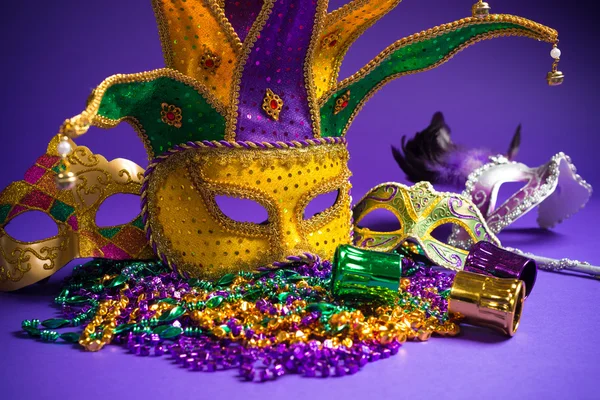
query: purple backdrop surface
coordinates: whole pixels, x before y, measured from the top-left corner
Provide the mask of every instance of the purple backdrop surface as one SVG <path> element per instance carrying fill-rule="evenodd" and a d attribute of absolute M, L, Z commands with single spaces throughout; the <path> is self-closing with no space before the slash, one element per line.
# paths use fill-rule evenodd
<path fill-rule="evenodd" d="M 364 371 L 352 377 L 324 380 L 290 377 L 266 385 L 238 384 L 233 373 L 202 374 L 183 371 L 163 359 L 145 359 L 123 354 L 123 350 L 112 346 L 95 355 L 71 349 L 67 346 L 49 345 L 21 339 L 18 329 L 22 319 L 53 316 L 50 300 L 58 291 L 58 280 L 19 293 L 0 295 L 0 338 L 3 342 L 0 398 L 123 398 L 131 393 L 145 398 L 230 396 L 242 393 L 252 399 L 276 396 L 291 398 L 317 398 L 374 396 L 472 398 L 512 398 L 596 398 L 594 377 L 600 372 L 600 349 L 594 344 L 600 321 L 591 308 L 598 300 L 598 281 L 541 272 L 534 294 L 527 301 L 519 333 L 509 341 L 488 332 L 467 328 L 461 337 L 405 345 L 398 356 L 366 367 Z M 404 181 L 388 150 L 404 134 L 411 134 L 425 127 L 434 111 L 443 110 L 457 142 L 485 146 L 504 152 L 517 124 L 523 123 L 523 142 L 519 160 L 539 166 L 559 150 L 571 155 L 580 172 L 592 185 L 600 183 L 594 151 L 600 143 L 596 120 L 600 79 L 590 56 L 599 41 L 592 22 L 600 7 L 583 3 L 506 0 L 492 2 L 493 11 L 525 16 L 560 30 L 561 69 L 567 76 L 564 86 L 549 89 L 543 78 L 551 65 L 549 45 L 526 39 L 498 39 L 473 46 L 439 69 L 397 80 L 382 90 L 361 112 L 349 132 L 353 193 L 357 199 L 373 186 L 384 181 Z M 17 2 L 1 16 L 0 37 L 4 51 L 4 90 L 0 91 L 3 148 L 1 187 L 21 177 L 45 147 L 63 119 L 82 111 L 89 92 L 108 75 L 144 71 L 164 66 L 150 1 L 142 0 L 64 1 Z M 394 40 L 431 26 L 468 16 L 472 0 L 405 0 L 353 46 L 342 68 L 342 78 L 353 73 Z M 600 204 L 594 199 L 587 208 L 551 232 L 534 229 L 515 229 L 501 235 L 503 243 L 548 256 L 578 258 L 600 264 L 594 221 L 600 221 Z M 145 166 L 145 151 L 131 128 L 124 126 L 108 131 L 94 130 L 78 142 L 109 158 L 127 157 Z M 522 228 L 535 227 L 533 214 L 517 224 Z M 131 211 L 122 209 L 112 214 L 115 219 Z M 330 10 L 345 2 L 331 1 Z"/>

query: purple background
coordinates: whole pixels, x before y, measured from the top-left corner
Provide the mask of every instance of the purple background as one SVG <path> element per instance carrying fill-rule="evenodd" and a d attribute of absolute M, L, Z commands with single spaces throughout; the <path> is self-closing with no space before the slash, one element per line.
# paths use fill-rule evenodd
<path fill-rule="evenodd" d="M 280 396 L 288 398 L 387 397 L 508 398 L 597 398 L 594 384 L 600 371 L 600 352 L 595 339 L 600 324 L 596 311 L 598 281 L 540 272 L 535 291 L 527 301 L 520 330 L 515 337 L 507 341 L 495 334 L 467 327 L 458 339 L 435 338 L 426 343 L 407 343 L 396 357 L 370 365 L 353 377 L 323 380 L 288 377 L 270 385 L 238 384 L 233 372 L 206 374 L 181 371 L 166 359 L 144 359 L 124 354 L 122 349 L 112 346 L 96 354 L 72 350 L 69 345 L 50 345 L 22 339 L 18 331 L 22 319 L 52 317 L 51 299 L 59 292 L 58 280 L 17 293 L 0 295 L 0 338 L 3 342 L 0 395 L 2 399 L 59 398 L 123 398 L 127 395 L 150 398 L 228 397 L 243 394 L 253 399 Z M 524 15 L 559 30 L 563 55 L 560 68 L 567 76 L 563 87 L 549 88 L 544 79 L 551 66 L 550 45 L 519 38 L 498 39 L 476 45 L 434 71 L 403 78 L 388 85 L 365 106 L 348 133 L 355 200 L 378 182 L 404 180 L 388 149 L 403 134 L 412 134 L 425 127 L 434 111 L 444 111 L 456 142 L 505 151 L 518 123 L 523 123 L 523 143 L 519 159 L 533 166 L 543 163 L 559 150 L 571 155 L 580 172 L 592 185 L 599 183 L 594 151 L 600 143 L 596 121 L 600 79 L 593 61 L 599 37 L 591 25 L 600 8 L 585 2 L 504 0 L 490 2 L 494 12 Z M 91 90 L 110 74 L 139 72 L 164 66 L 150 1 L 138 0 L 12 2 L 10 12 L 1 13 L 0 36 L 4 50 L 4 84 L 0 95 L 3 147 L 1 187 L 21 177 L 57 131 L 61 121 L 81 111 Z M 342 78 L 350 75 L 396 39 L 438 24 L 468 16 L 472 0 L 405 0 L 353 46 L 342 68 Z M 550 232 L 535 229 L 535 216 L 531 214 L 500 236 L 503 244 L 549 256 L 578 258 L 600 264 L 594 221 L 600 221 L 600 203 L 593 198 L 587 208 Z M 131 128 L 124 126 L 108 131 L 94 130 L 78 141 L 109 158 L 127 157 L 145 166 L 143 146 Z M 125 207 L 110 216 L 116 222 L 133 213 Z M 344 2 L 331 1 L 330 10 Z"/>

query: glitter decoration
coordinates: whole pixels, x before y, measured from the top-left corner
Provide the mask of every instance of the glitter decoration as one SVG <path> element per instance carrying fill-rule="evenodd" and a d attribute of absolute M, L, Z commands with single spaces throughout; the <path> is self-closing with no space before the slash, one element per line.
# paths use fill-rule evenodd
<path fill-rule="evenodd" d="M 30 208 L 20 205 L 15 205 L 11 210 L 8 215 L 8 219 L 9 217 L 11 219 L 20 214 L 23 212 L 30 210 Z M 5 223 L 7 222 L 5 219 Z"/>
<path fill-rule="evenodd" d="M 339 31 L 335 31 L 329 34 L 328 34 L 323 38 L 321 42 L 322 42 L 321 46 L 324 48 L 328 48 L 335 47 L 339 42 L 340 37 L 341 39 L 341 34 Z"/>
<path fill-rule="evenodd" d="M 38 190 L 34 190 L 23 197 L 21 204 L 28 207 L 36 209 L 37 208 L 43 210 L 48 210 L 51 206 L 53 202 L 53 198 Z"/>
<path fill-rule="evenodd" d="M 143 218 L 140 216 L 133 221 L 131 223 L 132 226 L 136 227 L 141 230 L 144 230 L 144 227 Z"/>
<path fill-rule="evenodd" d="M 181 108 L 167 103 L 162 103 L 161 106 L 161 114 L 160 112 L 162 122 L 170 126 L 177 128 L 182 128 L 182 113 Z"/>
<path fill-rule="evenodd" d="M 395 355 L 406 340 L 428 340 L 432 334 L 443 336 L 458 334 L 458 324 L 447 315 L 447 298 L 454 277 L 408 260 L 400 292 L 383 302 L 355 304 L 334 301 L 329 294 L 331 263 L 307 254 L 305 258 L 291 256 L 288 261 L 258 272 L 229 274 L 214 282 L 182 278 L 158 262 L 116 262 L 97 260 L 76 268 L 55 300 L 62 308 L 62 317 L 46 320 L 25 320 L 21 328 L 32 337 L 47 342 L 65 341 L 78 343 L 89 351 L 98 351 L 108 344 L 121 345 L 137 356 L 164 356 L 172 363 L 191 371 L 204 372 L 237 369 L 245 381 L 271 381 L 289 374 L 299 374 L 306 377 L 339 377 L 356 373 L 368 364 Z M 83 330 L 60 333 L 54 329 L 83 326 Z"/>
<path fill-rule="evenodd" d="M 79 225 L 77 219 L 78 218 L 74 215 L 71 215 L 67 221 L 67 222 L 73 231 L 77 232 L 79 229 Z"/>
<path fill-rule="evenodd" d="M 53 197 L 57 198 L 59 190 L 56 184 L 55 175 L 54 171 L 52 170 L 53 173 L 49 173 L 49 171 L 45 171 L 45 174 L 36 182 L 35 186 L 44 192 Z"/>
<path fill-rule="evenodd" d="M 200 63 L 199 65 L 206 70 L 214 73 L 214 72 L 221 64 L 221 58 L 212 52 L 208 50 L 201 56 Z"/>
<path fill-rule="evenodd" d="M 58 163 L 61 161 L 61 158 L 57 156 L 53 156 L 47 154 L 42 156 L 37 159 L 36 164 L 37 164 L 48 169 L 52 168 Z"/>
<path fill-rule="evenodd" d="M 350 95 L 350 90 L 348 90 L 338 98 L 337 97 L 334 109 L 334 114 L 337 114 L 347 107 L 349 103 Z"/>
<path fill-rule="evenodd" d="M 107 239 L 111 239 L 120 231 L 120 227 L 112 227 L 110 228 L 103 228 L 99 229 L 99 233 L 105 238 Z"/>
<path fill-rule="evenodd" d="M 5 204 L 0 206 L 0 223 L 4 223 L 12 207 L 13 206 L 9 205 Z"/>
<path fill-rule="evenodd" d="M 262 107 L 263 111 L 270 117 L 277 122 L 279 119 L 279 115 L 283 107 L 284 103 L 280 96 L 276 94 L 270 89 L 267 88 L 265 96 L 263 100 Z"/>
<path fill-rule="evenodd" d="M 43 176 L 46 172 L 46 169 L 36 165 L 34 165 L 25 173 L 24 180 L 28 183 L 32 184 L 36 184 Z"/>
<path fill-rule="evenodd" d="M 105 246 L 104 246 L 100 249 L 102 253 L 105 258 L 114 259 L 126 259 L 131 256 L 127 253 L 115 245 L 116 244 L 111 243 Z"/>
<path fill-rule="evenodd" d="M 53 205 L 49 211 L 50 215 L 56 220 L 64 222 L 75 212 L 75 208 L 66 204 L 59 200 L 55 200 Z"/>
<path fill-rule="evenodd" d="M 129 225 L 124 225 L 119 231 L 112 239 L 113 243 L 123 250 L 129 254 L 138 254 L 143 248 L 146 244 L 146 235 L 143 229 Z"/>

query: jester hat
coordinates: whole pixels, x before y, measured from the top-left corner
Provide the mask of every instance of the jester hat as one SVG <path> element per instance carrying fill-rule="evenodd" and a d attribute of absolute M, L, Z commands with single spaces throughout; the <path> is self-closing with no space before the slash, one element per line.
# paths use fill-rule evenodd
<path fill-rule="evenodd" d="M 351 44 L 380 18 L 399 4 L 401 0 L 355 0 L 330 13 L 325 0 L 152 0 L 167 67 L 137 74 L 111 76 L 94 89 L 83 112 L 65 121 L 60 130 L 57 151 L 63 158 L 62 170 L 55 166 L 41 166 L 47 173 L 54 168 L 67 203 L 84 185 L 78 171 L 71 170 L 80 148 L 71 142 L 94 126 L 108 129 L 125 121 L 132 125 L 145 145 L 149 162 L 139 189 L 142 203 L 141 220 L 132 221 L 133 227 L 142 226 L 146 234 L 121 242 L 108 239 L 95 231 L 87 253 L 109 258 L 138 258 L 146 255 L 144 244 L 169 266 L 187 276 L 212 278 L 231 271 L 247 270 L 307 251 L 329 259 L 338 245 L 351 242 L 351 205 L 346 132 L 357 113 L 375 92 L 393 79 L 438 67 L 472 44 L 499 36 L 520 36 L 557 44 L 557 31 L 518 16 L 489 14 L 487 3 L 476 3 L 472 16 L 411 35 L 393 43 L 351 77 L 338 82 L 340 65 Z M 265 208 L 269 217 L 262 224 L 236 220 L 223 213 L 216 200 L 219 195 L 253 200 Z M 17 288 L 22 277 L 30 275 L 29 283 L 47 276 L 42 262 L 12 263 L 4 253 L 0 274 L 3 289 Z M 38 208 L 15 195 L 0 205 L 7 208 L 1 227 L 20 212 Z M 315 197 L 334 192 L 335 204 L 312 216 L 304 211 Z M 33 182 L 23 182 L 29 193 L 36 190 L 53 199 L 60 195 Z M 547 80 L 555 85 L 563 79 L 555 64 Z M 78 227 L 64 222 L 64 234 L 71 237 Z M 48 269 L 54 271 L 66 263 L 64 258 Z M 123 250 L 137 241 L 136 254 Z M 3 241 L 15 242 L 2 230 Z M 113 251 L 102 251 L 108 244 Z M 75 251 L 68 258 L 79 256 Z"/>

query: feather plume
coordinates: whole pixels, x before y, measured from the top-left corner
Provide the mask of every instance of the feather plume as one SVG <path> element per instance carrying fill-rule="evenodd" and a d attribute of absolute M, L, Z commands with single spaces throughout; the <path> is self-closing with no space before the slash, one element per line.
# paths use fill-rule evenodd
<path fill-rule="evenodd" d="M 467 148 L 456 144 L 452 141 L 450 128 L 446 123 L 442 113 L 438 112 L 433 115 L 430 125 L 422 131 L 417 133 L 411 140 L 404 135 L 401 140 L 401 148 L 392 146 L 392 153 L 396 161 L 410 182 L 428 181 L 434 184 L 444 184 L 462 188 L 471 172 L 488 162 L 490 156 L 498 154 L 484 148 Z M 506 156 L 511 160 L 515 158 L 519 150 L 521 138 L 521 126 L 519 125 L 512 139 Z"/>

